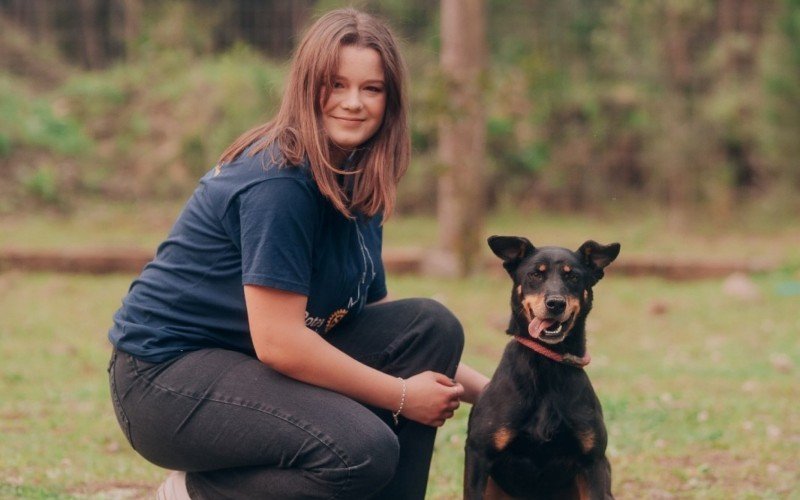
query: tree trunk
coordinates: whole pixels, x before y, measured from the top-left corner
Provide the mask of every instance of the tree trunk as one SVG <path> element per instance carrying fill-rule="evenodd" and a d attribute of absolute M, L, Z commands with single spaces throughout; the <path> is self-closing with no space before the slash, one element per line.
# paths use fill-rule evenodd
<path fill-rule="evenodd" d="M 50 16 L 50 9 L 47 4 L 46 0 L 30 0 L 29 4 L 33 15 L 33 38 L 39 43 L 47 43 L 52 42 Z"/>
<path fill-rule="evenodd" d="M 123 0 L 121 4 L 123 15 L 123 33 L 125 56 L 127 60 L 132 60 L 135 53 L 136 43 L 141 32 L 142 10 L 142 0 Z"/>
<path fill-rule="evenodd" d="M 483 246 L 482 236 L 485 207 L 485 117 L 482 95 L 482 84 L 486 69 L 486 36 L 484 0 L 441 0 L 441 65 L 445 87 L 445 111 L 440 118 L 438 152 L 443 169 L 438 188 L 438 212 L 440 260 L 438 265 L 440 273 L 465 275 L 474 272 L 480 264 Z"/>
<path fill-rule="evenodd" d="M 81 33 L 81 43 L 84 66 L 88 69 L 96 69 L 102 67 L 104 60 L 103 48 L 101 44 L 102 39 L 98 27 L 98 20 L 96 0 L 78 0 L 78 6 L 80 19 Z"/>

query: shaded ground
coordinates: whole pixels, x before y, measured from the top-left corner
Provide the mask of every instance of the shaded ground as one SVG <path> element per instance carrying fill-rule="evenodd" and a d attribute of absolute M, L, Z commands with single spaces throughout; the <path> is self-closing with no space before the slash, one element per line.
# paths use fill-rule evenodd
<path fill-rule="evenodd" d="M 138 483 L 110 482 L 108 483 L 93 483 L 71 491 L 69 493 L 80 499 L 89 499 L 128 500 L 150 498 L 154 493 L 152 484 Z"/>
<path fill-rule="evenodd" d="M 100 274 L 119 272 L 126 273 L 137 273 L 153 257 L 152 251 L 140 249 L 116 249 L 36 250 L 6 248 L 0 250 L 0 271 L 7 270 L 61 272 Z M 715 278 L 723 277 L 736 273 L 753 273 L 774 271 L 777 267 L 777 263 L 766 261 L 720 261 L 702 260 L 631 257 L 623 257 L 614 265 L 613 274 L 632 276 L 655 276 L 677 280 Z M 422 249 L 407 248 L 405 249 L 385 249 L 384 254 L 384 263 L 388 272 L 397 274 L 408 273 L 419 273 L 425 270 L 426 252 Z M 487 258 L 485 265 L 489 270 L 498 268 L 495 258 Z"/>

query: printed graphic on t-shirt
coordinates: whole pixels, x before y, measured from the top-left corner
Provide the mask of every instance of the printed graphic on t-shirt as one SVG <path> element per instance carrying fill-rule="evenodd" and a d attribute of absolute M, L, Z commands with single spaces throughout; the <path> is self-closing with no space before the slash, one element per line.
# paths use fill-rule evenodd
<path fill-rule="evenodd" d="M 375 264 L 357 221 L 353 221 L 358 245 L 360 252 L 360 272 L 359 281 L 353 284 L 354 290 L 348 299 L 345 306 L 337 308 L 326 318 L 312 315 L 306 310 L 305 323 L 307 327 L 321 334 L 326 334 L 338 324 L 352 311 L 357 314 L 365 304 L 369 288 L 376 276 Z"/>
<path fill-rule="evenodd" d="M 347 309 L 339 309 L 330 315 L 327 321 L 325 328 L 325 333 L 327 333 L 347 315 L 348 311 Z"/>
<path fill-rule="evenodd" d="M 321 334 L 327 333 L 331 330 L 349 313 L 349 309 L 342 308 L 335 311 L 326 318 L 311 316 L 306 310 L 305 317 L 305 326 Z"/>
<path fill-rule="evenodd" d="M 306 310 L 305 315 L 305 325 L 310 329 L 317 331 L 321 326 L 325 324 L 325 320 L 326 319 L 312 316 Z"/>

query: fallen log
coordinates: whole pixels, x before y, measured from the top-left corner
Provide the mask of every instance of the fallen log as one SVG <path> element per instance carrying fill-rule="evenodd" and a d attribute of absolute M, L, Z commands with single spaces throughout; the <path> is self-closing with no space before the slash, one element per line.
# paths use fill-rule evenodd
<path fill-rule="evenodd" d="M 131 274 L 137 273 L 154 257 L 151 251 L 140 249 L 101 248 L 86 249 L 40 250 L 7 248 L 0 250 L 0 272 L 17 271 L 98 274 L 121 273 Z M 765 261 L 707 261 L 682 258 L 670 258 L 639 256 L 619 258 L 607 272 L 608 276 L 620 275 L 629 276 L 653 276 L 671 280 L 687 280 L 721 278 L 736 273 L 748 274 L 769 272 L 777 268 L 777 263 Z M 384 250 L 384 265 L 389 274 L 427 274 L 425 263 L 427 251 L 419 248 L 392 248 Z M 494 256 L 487 256 L 484 264 L 487 271 L 504 272 Z"/>

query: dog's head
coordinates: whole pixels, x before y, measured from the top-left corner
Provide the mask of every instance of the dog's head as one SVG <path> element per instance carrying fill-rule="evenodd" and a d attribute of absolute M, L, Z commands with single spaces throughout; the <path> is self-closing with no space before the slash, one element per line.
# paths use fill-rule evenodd
<path fill-rule="evenodd" d="M 512 300 L 512 319 L 507 333 L 522 336 L 526 332 L 535 339 L 548 344 L 558 344 L 565 340 L 578 324 L 582 327 L 592 303 L 592 287 L 604 276 L 604 268 L 616 259 L 620 250 L 620 244 L 602 245 L 594 241 L 586 241 L 576 252 L 560 247 L 546 247 L 536 248 L 527 238 L 514 236 L 491 236 L 488 241 L 490 247 L 495 254 L 503 260 L 503 265 L 513 280 Z"/>

